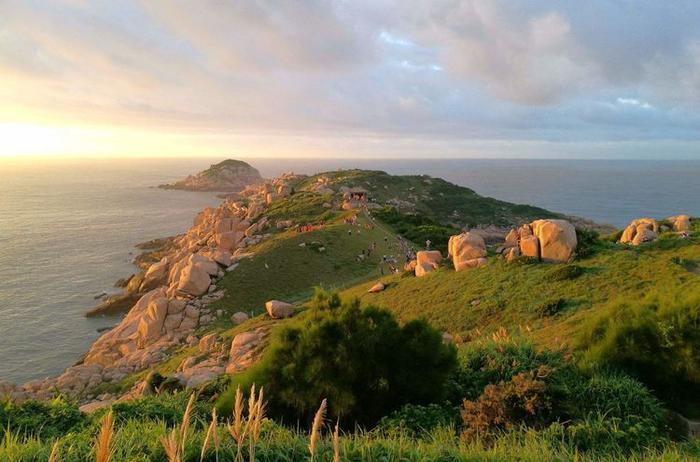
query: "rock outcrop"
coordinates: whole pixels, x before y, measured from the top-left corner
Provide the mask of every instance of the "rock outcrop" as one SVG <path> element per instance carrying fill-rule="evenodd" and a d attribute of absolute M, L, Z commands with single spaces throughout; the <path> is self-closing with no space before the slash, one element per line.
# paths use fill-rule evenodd
<path fill-rule="evenodd" d="M 441 252 L 437 250 L 431 251 L 420 251 L 416 253 L 415 276 L 422 277 L 431 272 L 438 269 L 439 265 L 443 258 Z"/>
<path fill-rule="evenodd" d="M 636 246 L 646 242 L 650 242 L 655 240 L 658 238 L 659 226 L 658 222 L 652 218 L 640 218 L 632 221 L 625 229 L 622 234 L 619 242 L 623 244 L 630 244 Z"/>
<path fill-rule="evenodd" d="M 686 215 L 682 214 L 683 215 L 678 215 L 670 217 L 667 219 L 672 225 L 674 231 L 679 232 L 690 232 L 692 229 L 690 216 Z"/>
<path fill-rule="evenodd" d="M 448 243 L 448 256 L 452 257 L 454 267 L 456 271 L 461 271 L 465 269 L 477 268 L 486 264 L 486 257 L 487 253 L 484 238 L 479 234 L 470 232 L 466 232 L 458 235 L 451 236 Z"/>
<path fill-rule="evenodd" d="M 184 179 L 171 184 L 161 185 L 160 187 L 166 189 L 176 189 L 196 191 L 237 192 L 241 191 L 247 186 L 253 184 L 261 183 L 263 179 L 257 170 L 245 162 L 237 160 L 229 159 L 216 164 L 212 165 L 207 169 L 195 175 L 191 175 Z"/>
<path fill-rule="evenodd" d="M 558 219 L 542 219 L 523 225 L 516 230 L 512 229 L 506 236 L 505 241 L 499 250 L 509 263 L 521 256 L 528 257 L 551 263 L 566 263 L 573 259 L 578 244 L 575 227 L 568 220 Z"/>

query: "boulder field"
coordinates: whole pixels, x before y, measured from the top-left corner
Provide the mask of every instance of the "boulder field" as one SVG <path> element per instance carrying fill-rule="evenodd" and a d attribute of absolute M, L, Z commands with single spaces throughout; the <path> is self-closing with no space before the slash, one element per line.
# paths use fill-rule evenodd
<path fill-rule="evenodd" d="M 627 244 L 636 246 L 657 240 L 661 231 L 672 231 L 681 234 L 688 233 L 692 231 L 691 218 L 687 215 L 682 214 L 667 218 L 663 224 L 652 218 L 639 218 L 631 221 L 627 227 L 623 230 L 619 240 L 620 244 Z"/>

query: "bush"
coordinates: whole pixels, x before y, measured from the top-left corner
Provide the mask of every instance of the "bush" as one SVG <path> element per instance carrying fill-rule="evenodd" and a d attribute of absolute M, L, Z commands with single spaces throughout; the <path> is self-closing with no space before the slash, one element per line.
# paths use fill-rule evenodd
<path fill-rule="evenodd" d="M 378 425 L 378 429 L 389 433 L 396 432 L 406 433 L 413 437 L 428 433 L 440 426 L 450 426 L 455 424 L 459 415 L 458 410 L 454 407 L 447 405 L 432 404 L 428 405 L 420 405 L 408 404 L 401 407 L 400 409 L 381 419 Z"/>
<path fill-rule="evenodd" d="M 87 423 L 87 419 L 78 409 L 75 405 L 68 403 L 62 399 L 56 399 L 45 402 L 31 400 L 19 404 L 15 404 L 9 401 L 0 404 L 0 436 L 4 435 L 8 428 L 17 433 L 45 438 L 54 438 L 80 428 Z"/>
<path fill-rule="evenodd" d="M 700 390 L 700 348 L 700 296 L 692 294 L 683 298 L 659 301 L 656 296 L 637 303 L 628 302 L 611 304 L 583 327 L 578 344 L 583 351 L 582 365 L 589 368 L 608 368 L 623 371 L 637 378 L 650 387 L 662 398 L 677 407 L 695 398 Z"/>
<path fill-rule="evenodd" d="M 600 248 L 602 243 L 598 232 L 593 230 L 588 229 L 576 228 L 577 243 L 576 254 L 577 258 L 585 258 L 592 255 Z"/>
<path fill-rule="evenodd" d="M 480 397 L 473 401 L 464 399 L 461 414 L 463 427 L 461 436 L 466 439 L 473 439 L 479 436 L 483 438 L 493 435 L 498 431 L 507 430 L 523 425 L 531 427 L 541 427 L 552 420 L 550 413 L 552 406 L 551 399 L 547 392 L 547 385 L 543 379 L 553 371 L 545 366 L 540 366 L 537 371 L 520 372 L 508 381 L 487 385 Z"/>
<path fill-rule="evenodd" d="M 474 400 L 482 394 L 486 386 L 509 381 L 518 374 L 538 370 L 542 365 L 555 372 L 550 378 L 556 378 L 557 374 L 564 373 L 571 365 L 567 363 L 561 353 L 549 350 L 538 351 L 532 344 L 525 342 L 510 341 L 506 342 L 486 342 L 467 347 L 461 353 L 459 370 L 451 378 L 451 388 L 450 399 L 457 404 L 461 404 L 463 398 Z"/>
<path fill-rule="evenodd" d="M 394 231 L 421 247 L 424 246 L 427 240 L 432 241 L 432 248 L 446 253 L 449 237 L 459 233 L 458 229 L 451 227 L 442 225 L 420 214 L 410 214 L 402 213 L 394 207 L 387 207 L 373 212 L 374 216 L 394 229 Z"/>
<path fill-rule="evenodd" d="M 174 394 L 165 393 L 155 396 L 144 397 L 139 399 L 115 403 L 112 407 L 114 414 L 115 420 L 122 422 L 133 420 L 146 420 L 161 421 L 170 426 L 178 425 L 185 411 L 190 394 L 185 392 Z M 192 412 L 193 420 L 200 420 L 205 421 L 209 418 L 210 408 L 197 399 Z M 100 417 L 101 413 L 96 417 Z"/>
<path fill-rule="evenodd" d="M 285 418 L 287 422 L 310 421 L 322 398 L 328 398 L 330 416 L 340 418 L 346 425 L 354 423 L 370 425 L 406 403 L 427 404 L 441 401 L 443 388 L 447 378 L 456 365 L 456 355 L 454 347 L 442 343 L 442 334 L 423 321 L 411 321 L 401 327 L 390 312 L 372 306 L 361 308 L 357 300 L 341 302 L 338 296 L 319 291 L 306 312 L 293 322 L 278 329 L 260 363 L 238 378 L 219 402 L 220 411 L 228 413 L 237 384 L 247 388 L 253 382 L 264 386 L 269 400 L 271 414 Z"/>

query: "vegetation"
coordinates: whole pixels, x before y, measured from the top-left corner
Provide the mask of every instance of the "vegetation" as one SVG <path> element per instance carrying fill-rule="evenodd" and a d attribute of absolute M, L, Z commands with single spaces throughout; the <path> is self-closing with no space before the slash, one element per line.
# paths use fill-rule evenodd
<path fill-rule="evenodd" d="M 661 398 L 685 411 L 685 406 L 689 400 L 697 404 L 700 381 L 700 338 L 700 296 L 696 293 L 676 294 L 674 298 L 653 294 L 638 302 L 621 301 L 611 304 L 587 321 L 580 336 L 579 347 L 585 351 L 583 361 L 591 367 L 608 368 L 624 371 L 638 378 L 652 388 Z"/>
<path fill-rule="evenodd" d="M 424 246 L 427 240 L 432 241 L 432 248 L 439 250 L 444 253 L 447 250 L 447 246 L 450 236 L 460 233 L 458 229 L 450 226 L 442 226 L 421 214 L 413 213 L 403 213 L 394 207 L 386 207 L 373 213 L 374 216 L 391 227 L 394 232 L 413 242 L 420 247 Z"/>
<path fill-rule="evenodd" d="M 234 387 L 242 386 L 246 388 L 253 383 L 263 384 L 269 391 L 270 413 L 288 422 L 311 420 L 321 398 L 329 398 L 329 417 L 339 418 L 351 428 L 353 424 L 371 425 L 406 403 L 427 404 L 441 400 L 445 381 L 456 364 L 454 348 L 443 344 L 441 334 L 422 321 L 414 320 L 400 327 L 390 312 L 370 306 L 361 308 L 357 300 L 341 301 L 339 297 L 325 292 L 318 292 L 305 313 L 279 329 L 261 361 L 247 372 L 237 377 L 233 385 L 221 400 L 219 408 L 222 414 L 230 412 L 234 402 Z"/>
<path fill-rule="evenodd" d="M 527 205 L 514 204 L 478 195 L 471 189 L 455 185 L 444 180 L 423 175 L 390 175 L 381 171 L 355 170 L 338 171 L 322 173 L 308 178 L 298 185 L 298 189 L 307 188 L 321 176 L 329 178 L 329 186 L 338 191 L 342 187 L 362 187 L 368 191 L 371 199 L 378 204 L 385 205 L 389 202 L 397 203 L 402 212 L 410 212 L 417 213 L 443 226 L 475 226 L 481 224 L 493 224 L 501 226 L 513 225 L 539 218 L 553 218 L 559 215 L 543 209 Z"/>

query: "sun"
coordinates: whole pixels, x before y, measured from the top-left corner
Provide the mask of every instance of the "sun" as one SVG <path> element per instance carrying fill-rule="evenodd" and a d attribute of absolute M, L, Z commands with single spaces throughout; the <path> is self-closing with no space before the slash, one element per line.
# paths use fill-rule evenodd
<path fill-rule="evenodd" d="M 70 146 L 71 130 L 63 127 L 42 125 L 23 123 L 4 123 L 0 122 L 0 157 L 9 157 L 33 155 L 48 155 L 58 153 L 65 153 Z"/>

